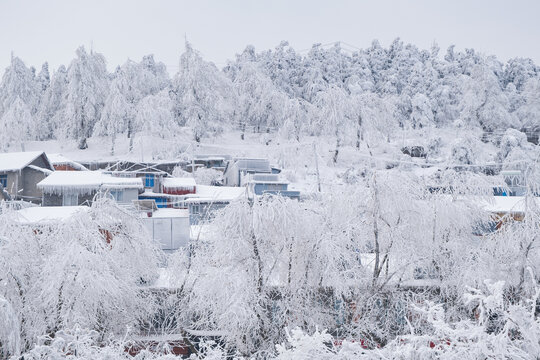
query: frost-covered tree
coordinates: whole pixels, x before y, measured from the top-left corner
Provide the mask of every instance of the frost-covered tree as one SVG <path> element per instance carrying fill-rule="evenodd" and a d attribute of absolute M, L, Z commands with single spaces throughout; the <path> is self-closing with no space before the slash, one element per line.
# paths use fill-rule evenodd
<path fill-rule="evenodd" d="M 54 137 L 57 133 L 63 126 L 65 106 L 66 106 L 65 98 L 67 90 L 67 70 L 62 64 L 53 74 L 50 84 L 45 91 L 42 96 L 37 117 L 41 119 L 40 138 L 43 139 L 48 139 Z"/>
<path fill-rule="evenodd" d="M 260 63 L 266 74 L 278 88 L 285 92 L 291 97 L 298 97 L 303 96 L 304 90 L 303 91 L 305 77 L 303 73 L 304 59 L 291 47 L 287 41 L 281 41 L 274 50 L 263 51 L 261 54 L 254 54 L 254 48 L 248 47 L 239 60 L 242 61 L 248 58 Z"/>
<path fill-rule="evenodd" d="M 485 130 L 490 131 L 499 128 L 503 128 L 511 126 L 520 127 L 509 112 L 509 105 L 508 100 L 502 91 L 498 79 L 491 69 L 484 64 L 478 65 L 470 66 L 470 77 L 461 77 L 461 84 L 463 91 L 461 102 L 461 118 L 468 124 L 474 126 L 478 124 Z"/>
<path fill-rule="evenodd" d="M 50 85 L 50 78 L 49 67 L 47 62 L 45 62 L 42 66 L 41 70 L 37 77 L 38 82 L 41 86 L 41 92 L 45 92 L 48 88 Z"/>
<path fill-rule="evenodd" d="M 2 215 L 0 233 L 0 238 L 5 239 L 0 245 L 0 295 L 10 302 L 17 315 L 20 326 L 21 350 L 26 351 L 42 335 L 54 336 L 57 332 L 77 325 L 97 331 L 102 338 L 111 333 L 124 333 L 128 327 L 133 327 L 152 313 L 152 301 L 142 290 L 141 286 L 154 280 L 156 275 L 157 255 L 155 246 L 136 217 L 106 200 L 99 200 L 87 211 L 80 211 L 66 221 L 41 225 L 17 222 L 17 213 L 8 212 Z"/>
<path fill-rule="evenodd" d="M 128 99 L 127 99 L 116 81 L 113 81 L 99 120 L 95 125 L 93 131 L 93 136 L 108 136 L 111 140 L 111 147 L 110 151 L 111 155 L 114 155 L 116 137 L 127 129 L 130 140 L 132 137 L 133 125 L 132 125 L 135 114 L 134 104 L 130 103 Z"/>
<path fill-rule="evenodd" d="M 537 128 L 540 126 L 540 77 L 531 78 L 524 84 L 522 92 L 523 104 L 516 111 L 517 115 L 521 121 L 521 123 L 524 127 Z"/>
<path fill-rule="evenodd" d="M 276 88 L 270 80 L 255 64 L 249 62 L 241 64 L 237 72 L 234 81 L 235 88 L 238 93 L 238 108 L 237 110 L 242 139 L 247 125 L 256 132 L 264 131 L 269 128 L 278 128 L 282 125 L 287 104 L 288 98 L 281 91 Z"/>
<path fill-rule="evenodd" d="M 411 123 L 413 128 L 421 128 L 429 125 L 434 123 L 433 114 L 431 109 L 431 105 L 429 100 L 424 94 L 418 93 L 412 98 L 412 104 Z"/>
<path fill-rule="evenodd" d="M 319 130 L 313 128 L 314 123 L 317 123 L 316 119 L 318 110 L 314 105 L 302 99 L 292 99 L 287 101 L 284 108 L 284 122 L 280 129 L 282 135 L 288 138 L 293 138 L 299 142 L 301 137 L 306 131 L 315 132 Z"/>
<path fill-rule="evenodd" d="M 202 137 L 210 133 L 219 133 L 222 129 L 224 122 L 231 118 L 234 93 L 230 81 L 218 70 L 214 64 L 204 61 L 199 53 L 186 40 L 185 51 L 180 58 L 180 70 L 175 81 L 173 88 L 175 104 L 174 114 L 179 124 L 191 127 L 195 141 L 200 142 Z"/>
<path fill-rule="evenodd" d="M 147 96 L 138 103 L 136 109 L 135 128 L 137 131 L 141 131 L 145 134 L 157 136 L 164 138 L 174 135 L 178 127 L 178 125 L 173 116 L 173 103 L 167 90 L 164 90 L 159 93 Z"/>
<path fill-rule="evenodd" d="M 20 350 L 20 344 L 19 321 L 16 313 L 9 302 L 0 295 L 0 357 L 8 358 L 10 356 L 15 356 L 19 354 Z"/>
<path fill-rule="evenodd" d="M 531 59 L 521 58 L 513 58 L 508 61 L 504 69 L 503 82 L 505 86 L 510 83 L 514 84 L 514 85 L 518 91 L 521 91 L 529 79 L 538 76 L 538 68 Z"/>
<path fill-rule="evenodd" d="M 111 83 L 109 93 L 104 106 L 103 111 L 99 120 L 95 125 L 94 134 L 99 135 L 105 135 L 111 138 L 112 145 L 111 152 L 114 153 L 114 145 L 117 134 L 126 133 L 130 140 L 129 149 L 131 152 L 133 145 L 133 138 L 137 129 L 135 124 L 136 120 L 136 108 L 141 99 L 147 96 L 154 95 L 166 87 L 169 82 L 168 76 L 165 70 L 165 66 L 161 63 L 156 64 L 152 55 L 144 56 L 140 64 L 130 60 L 117 69 L 114 78 Z M 165 109 L 155 109 L 155 111 L 162 111 Z M 154 102 L 154 106 L 159 104 Z"/>
<path fill-rule="evenodd" d="M 0 118 L 0 141 L 2 150 L 5 151 L 11 147 L 20 146 L 21 150 L 24 151 L 24 142 L 35 138 L 35 130 L 34 119 L 29 108 L 18 96 L 7 108 L 6 110 Z"/>
<path fill-rule="evenodd" d="M 79 47 L 76 52 L 77 57 L 72 61 L 67 70 L 67 84 L 62 115 L 62 120 L 58 132 L 61 138 L 76 139 L 78 144 L 79 149 L 87 149 L 87 138 L 91 136 L 95 124 L 100 118 L 109 90 L 109 80 L 104 56 L 94 52 L 87 53 L 84 47 Z"/>
<path fill-rule="evenodd" d="M 35 73 L 31 68 L 27 68 L 23 61 L 17 57 L 12 57 L 10 66 L 6 70 L 2 78 L 2 82 L 0 84 L 0 115 L 6 112 L 11 105 L 18 98 L 26 105 L 32 115 L 36 114 L 42 90 L 42 86 L 36 78 Z"/>
<path fill-rule="evenodd" d="M 350 97 L 351 104 L 348 110 L 348 117 L 351 122 L 351 127 L 356 130 L 355 135 L 355 147 L 360 149 L 360 145 L 364 142 L 364 137 L 371 144 L 380 142 L 381 138 L 389 142 L 398 124 L 394 116 L 397 110 L 394 102 L 395 98 L 382 98 L 376 94 L 367 92 Z"/>
<path fill-rule="evenodd" d="M 320 109 L 320 116 L 319 123 L 325 127 L 323 129 L 334 137 L 336 142 L 333 159 L 333 162 L 336 163 L 338 158 L 339 152 L 343 144 L 345 134 L 350 124 L 350 120 L 348 112 L 349 103 L 345 91 L 334 85 L 325 90 L 318 93 L 316 101 L 317 105 Z"/>
<path fill-rule="evenodd" d="M 195 178 L 197 184 L 206 185 L 215 185 L 215 184 L 218 180 L 222 178 L 223 174 L 219 171 L 215 169 L 211 168 L 199 168 L 193 173 L 193 177 Z"/>
<path fill-rule="evenodd" d="M 188 326 L 200 329 L 217 329 L 224 331 L 226 339 L 242 356 L 251 356 L 255 354 L 266 356 L 273 353 L 273 344 L 285 338 L 284 327 L 298 325 L 314 330 L 319 323 L 329 327 L 335 323 L 334 315 L 323 310 L 325 302 L 349 292 L 350 286 L 362 272 L 352 240 L 347 233 L 333 232 L 331 227 L 325 227 L 330 217 L 337 219 L 335 212 L 321 211 L 310 203 L 304 204 L 278 197 L 262 199 L 251 204 L 247 201 L 241 201 L 231 204 L 213 220 L 212 231 L 192 245 L 187 257 L 175 271 L 181 293 L 187 297 L 179 315 Z M 227 243 L 218 239 L 228 238 Z"/>

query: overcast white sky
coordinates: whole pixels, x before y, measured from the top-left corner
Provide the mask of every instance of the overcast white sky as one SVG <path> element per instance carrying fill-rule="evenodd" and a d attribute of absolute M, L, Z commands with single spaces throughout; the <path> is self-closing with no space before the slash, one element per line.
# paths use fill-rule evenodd
<path fill-rule="evenodd" d="M 11 50 L 28 64 L 39 68 L 44 61 L 48 61 L 52 70 L 71 61 L 77 46 L 84 45 L 104 54 L 110 70 L 130 58 L 138 61 L 145 54 L 153 53 L 156 59 L 164 62 L 171 71 L 176 71 L 185 35 L 204 56 L 220 66 L 250 43 L 258 50 L 275 47 L 281 40 L 287 40 L 298 50 L 309 48 L 314 43 L 341 41 L 363 48 L 369 46 L 373 39 L 378 39 L 385 47 L 397 36 L 422 48 L 428 48 L 436 41 L 444 52 L 449 45 L 455 44 L 457 49 L 472 48 L 487 54 L 494 54 L 504 61 L 512 57 L 529 57 L 540 64 L 540 0 L 459 0 L 357 1 L 335 0 L 270 1 L 240 0 L 215 1 L 193 0 L 189 1 L 155 0 L 52 0 L 48 1 L 0 0 L 0 71 L 9 65 Z"/>

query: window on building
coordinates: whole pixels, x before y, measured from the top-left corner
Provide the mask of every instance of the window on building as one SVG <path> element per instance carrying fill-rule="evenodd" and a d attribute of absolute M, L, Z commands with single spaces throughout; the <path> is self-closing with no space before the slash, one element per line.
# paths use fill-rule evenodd
<path fill-rule="evenodd" d="M 154 174 L 145 174 L 145 186 L 146 188 L 150 188 L 154 187 L 154 180 L 155 182 Z"/>
<path fill-rule="evenodd" d="M 79 205 L 78 200 L 78 194 L 63 194 L 63 206 L 75 206 Z"/>
<path fill-rule="evenodd" d="M 123 202 L 123 193 L 125 193 L 121 190 L 112 190 L 111 189 L 110 194 L 115 201 L 118 202 Z"/>
<path fill-rule="evenodd" d="M 7 175 L 0 175 L 0 184 L 1 184 L 3 188 L 7 188 Z"/>

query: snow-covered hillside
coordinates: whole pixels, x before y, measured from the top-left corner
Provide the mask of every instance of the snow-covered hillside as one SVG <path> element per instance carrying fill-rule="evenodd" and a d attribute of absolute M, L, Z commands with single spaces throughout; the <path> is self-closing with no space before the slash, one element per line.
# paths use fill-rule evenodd
<path fill-rule="evenodd" d="M 471 50 L 456 53 L 451 46 L 443 56 L 437 46 L 425 51 L 397 39 L 386 49 L 375 40 L 371 47 L 353 53 L 341 49 L 338 42 L 332 47 L 316 45 L 306 54 L 302 55 L 283 42 L 274 49 L 260 52 L 249 46 L 222 69 L 207 61 L 187 42 L 180 60 L 180 71 L 171 78 L 164 65 L 150 55 L 137 62 L 130 60 L 111 73 L 107 72 L 103 55 L 80 48 L 76 52 L 76 57 L 67 67 L 61 66 L 51 74 L 46 63 L 37 75 L 34 68 L 27 68 L 21 59 L 14 57 L 3 75 L 0 87 L 0 145 L 4 149 L 18 149 L 23 141 L 56 139 L 75 141 L 80 149 L 85 149 L 89 138 L 103 136 L 109 139 L 102 145 L 114 154 L 117 150 L 116 138 L 123 136 L 133 139 L 134 133 L 141 132 L 172 140 L 189 126 L 192 139 L 200 143 L 206 137 L 234 130 L 259 133 L 278 132 L 282 137 L 300 140 L 307 136 L 334 136 L 335 150 L 346 145 L 356 145 L 362 142 L 365 136 L 391 138 L 404 129 L 441 128 L 468 129 L 472 132 L 485 131 L 496 138 L 508 128 L 528 131 L 533 136 L 539 125 L 538 117 L 540 113 L 539 68 L 531 60 L 516 58 L 503 63 L 492 57 Z"/>

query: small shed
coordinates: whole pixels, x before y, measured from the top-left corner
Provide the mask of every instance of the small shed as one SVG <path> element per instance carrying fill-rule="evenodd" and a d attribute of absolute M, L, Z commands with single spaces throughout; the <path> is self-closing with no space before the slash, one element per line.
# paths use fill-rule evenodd
<path fill-rule="evenodd" d="M 163 251 L 174 251 L 188 244 L 190 236 L 190 230 L 189 213 L 187 210 L 179 209 L 158 209 L 149 213 L 141 213 L 144 225 L 148 230 L 153 239 L 159 243 Z"/>

